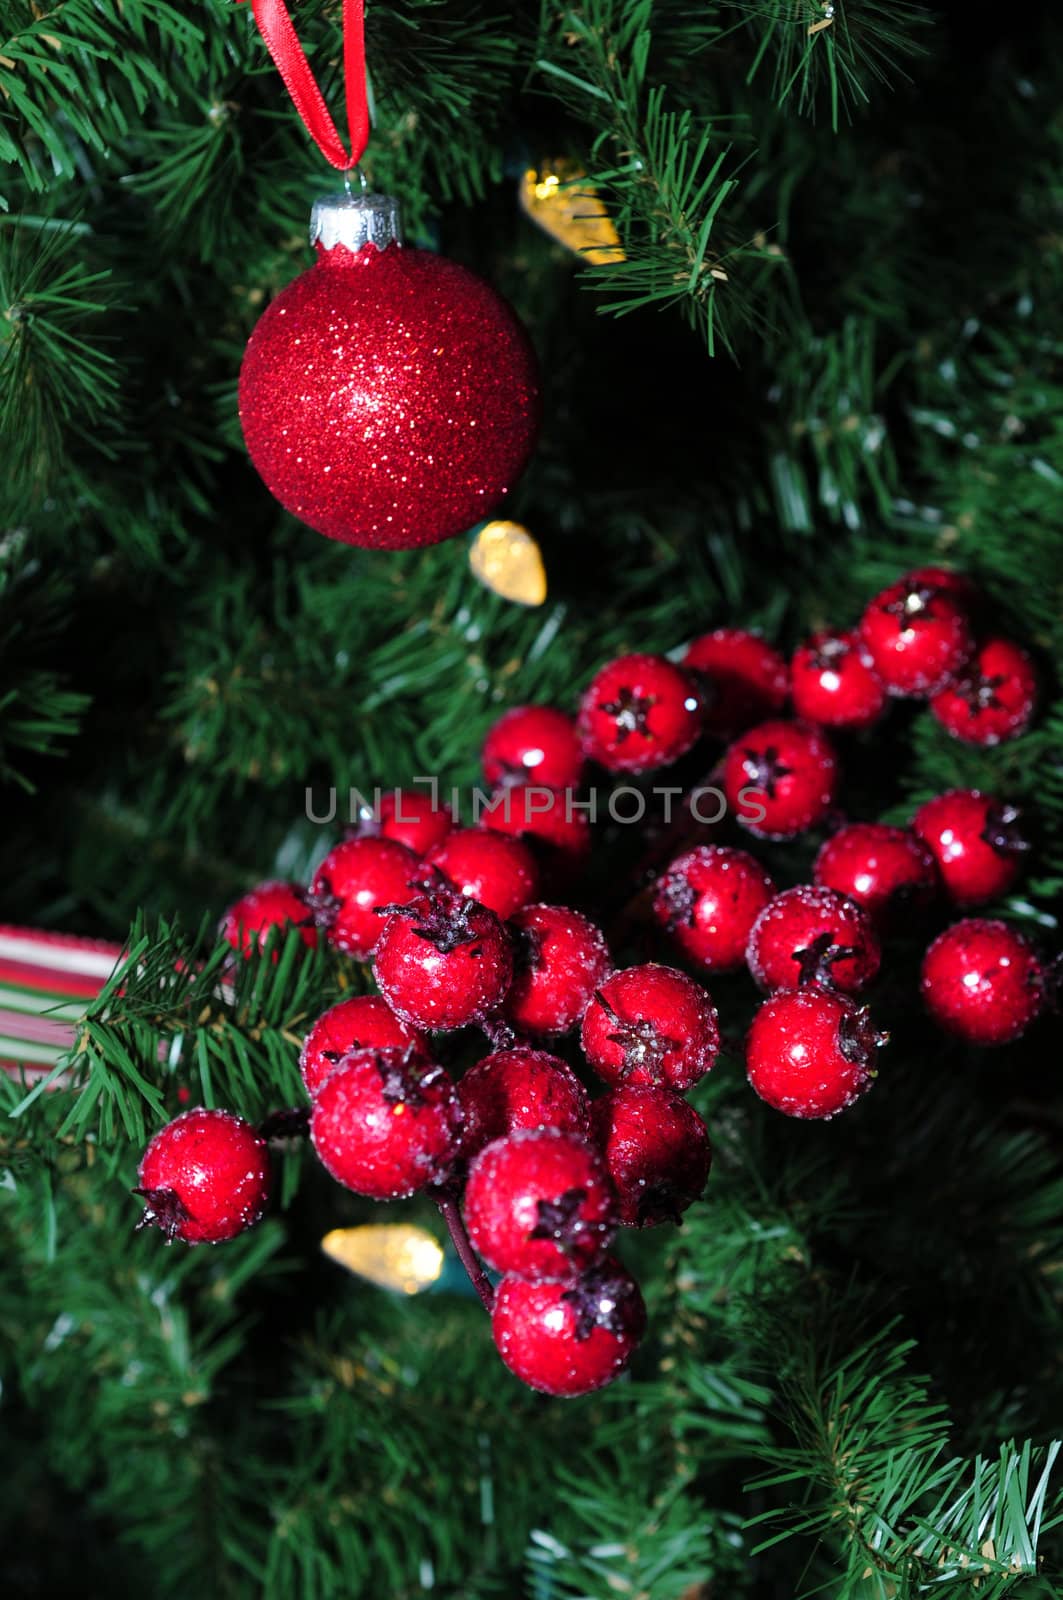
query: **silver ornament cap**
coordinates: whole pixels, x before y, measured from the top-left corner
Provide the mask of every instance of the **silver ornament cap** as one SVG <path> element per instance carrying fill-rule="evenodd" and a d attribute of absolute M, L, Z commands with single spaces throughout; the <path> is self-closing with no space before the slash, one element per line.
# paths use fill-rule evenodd
<path fill-rule="evenodd" d="M 403 244 L 403 234 L 398 200 L 393 196 L 368 192 L 357 194 L 338 192 L 319 197 L 313 202 L 310 224 L 310 243 L 330 250 L 340 244 L 354 254 L 370 243 L 382 250 L 392 243 Z"/>

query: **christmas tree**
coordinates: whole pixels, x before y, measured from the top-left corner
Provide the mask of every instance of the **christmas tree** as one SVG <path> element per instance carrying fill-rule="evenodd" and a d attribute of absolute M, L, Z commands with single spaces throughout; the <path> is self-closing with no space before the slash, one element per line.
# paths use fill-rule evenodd
<path fill-rule="evenodd" d="M 277 504 L 247 458 L 236 400 L 243 350 L 262 313 L 306 267 L 309 204 L 340 183 L 304 131 L 245 3 L 0 3 L 0 600 L 3 931 L 0 1355 L 7 1483 L 0 1510 L 8 1590 L 18 1595 L 597 1597 L 1048 1595 L 1063 1593 L 1059 1035 L 1048 1015 L 993 1051 L 944 1032 L 920 1002 L 920 962 L 963 898 L 907 896 L 864 1001 L 890 1040 L 859 1103 L 824 1121 L 779 1114 L 742 1040 L 762 1000 L 747 973 L 700 973 L 649 904 L 672 857 L 705 837 L 753 852 L 779 889 L 809 881 L 836 812 L 778 843 L 738 829 L 670 832 L 650 783 L 719 784 L 726 738 L 709 735 L 658 780 L 596 770 L 602 805 L 584 875 L 560 895 L 603 926 L 617 967 L 660 960 L 695 974 L 719 1011 L 720 1058 L 687 1092 L 713 1143 L 712 1175 L 679 1227 L 625 1228 L 616 1249 L 646 1296 L 648 1330 L 619 1381 L 578 1399 L 546 1398 L 507 1373 L 430 1194 L 382 1206 L 332 1181 L 306 1140 L 300 1044 L 326 1007 L 375 988 L 369 966 L 304 928 L 280 928 L 242 959 L 217 929 L 223 911 L 264 879 L 308 886 L 367 796 L 430 776 L 469 804 L 485 734 L 510 706 L 575 704 L 605 663 L 634 651 L 682 660 L 691 642 L 723 627 L 758 631 L 786 657 L 821 629 L 853 629 L 872 597 L 915 568 L 968 575 L 979 634 L 1019 641 L 1041 680 L 1033 725 L 992 745 L 949 736 L 947 709 L 900 697 L 866 731 L 837 734 L 845 818 L 905 828 L 932 796 L 973 788 L 1023 812 L 1032 847 L 979 911 L 1032 942 L 1046 1011 L 1063 867 L 1062 714 L 1052 675 L 1063 632 L 1062 30 L 1056 8 L 844 0 L 601 0 L 508 7 L 485 0 L 372 0 L 364 22 L 373 129 L 361 169 L 372 191 L 399 197 L 407 244 L 470 268 L 514 305 L 539 358 L 544 419 L 537 449 L 502 506 L 542 550 L 547 592 L 508 599 L 474 526 L 428 549 L 372 550 L 328 540 Z M 224 1244 L 190 1248 L 138 1223 L 144 1146 L 182 1111 L 203 1105 L 269 1126 L 273 1190 L 261 1221 Z M 307 0 L 292 13 L 326 102 L 343 128 L 343 6 Z M 32 953 L 52 931 L 111 943 L 84 958 L 95 977 L 63 987 L 69 954 L 34 979 Z M 614 781 L 649 799 L 643 821 L 619 822 L 604 805 Z M 441 1046 L 455 1075 L 486 1048 L 469 1034 Z M 593 1088 L 576 1034 L 552 1045 Z"/>

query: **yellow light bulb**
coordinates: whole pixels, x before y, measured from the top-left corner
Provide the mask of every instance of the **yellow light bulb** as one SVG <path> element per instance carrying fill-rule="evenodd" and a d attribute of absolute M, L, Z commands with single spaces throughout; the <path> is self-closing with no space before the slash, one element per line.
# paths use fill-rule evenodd
<path fill-rule="evenodd" d="M 528 606 L 542 605 L 547 595 L 547 579 L 540 549 L 532 534 L 520 524 L 507 521 L 493 521 L 484 525 L 475 536 L 469 551 L 469 564 L 474 574 L 484 585 L 503 598 Z"/>
<path fill-rule="evenodd" d="M 530 218 L 560 244 L 595 266 L 621 261 L 625 258 L 619 237 L 603 202 L 578 165 L 568 160 L 545 159 L 539 168 L 528 168 L 521 180 L 519 194 L 521 207 Z"/>
<path fill-rule="evenodd" d="M 323 1252 L 348 1270 L 385 1289 L 412 1295 L 427 1289 L 440 1278 L 445 1254 L 439 1242 L 425 1230 L 410 1224 L 378 1224 L 330 1230 L 320 1242 Z"/>

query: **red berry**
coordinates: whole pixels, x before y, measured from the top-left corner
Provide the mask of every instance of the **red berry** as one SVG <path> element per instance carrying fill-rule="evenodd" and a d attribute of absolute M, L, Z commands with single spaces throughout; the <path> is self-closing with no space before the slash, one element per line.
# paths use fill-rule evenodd
<path fill-rule="evenodd" d="M 490 1142 L 471 1163 L 463 1201 L 464 1218 L 472 1244 L 491 1268 L 529 1278 L 571 1279 L 601 1261 L 616 1230 L 616 1201 L 599 1155 L 585 1139 L 551 1130 L 517 1133 Z"/>
<path fill-rule="evenodd" d="M 950 734 L 964 742 L 980 746 L 992 746 L 1023 733 L 1031 723 L 1036 707 L 1038 688 L 1037 674 L 1030 656 L 1014 642 L 1003 638 L 992 638 L 983 644 L 966 667 L 934 695 L 930 708 L 933 715 Z"/>
<path fill-rule="evenodd" d="M 456 1154 L 462 1114 L 454 1086 L 444 1070 L 407 1049 L 358 1050 L 345 1057 L 319 1089 L 311 1112 L 310 1135 L 317 1155 L 332 1177 L 354 1192 L 380 1201 L 406 1197 L 445 1176 Z"/>
<path fill-rule="evenodd" d="M 171 1239 L 179 1238 L 190 1244 L 223 1242 L 235 1237 L 260 1219 L 269 1198 L 271 1177 L 266 1143 L 246 1120 L 228 1111 L 199 1108 L 185 1111 L 154 1135 L 142 1156 L 135 1192 L 147 1202 L 139 1226 L 156 1225 Z"/>
<path fill-rule="evenodd" d="M 515 1047 L 494 1052 L 468 1068 L 457 1086 L 464 1117 L 462 1152 L 471 1157 L 489 1143 L 516 1131 L 540 1131 L 547 1128 L 578 1135 L 585 1134 L 589 1112 L 586 1092 L 568 1065 L 556 1055 L 526 1047 Z"/>
<path fill-rule="evenodd" d="M 457 1028 L 481 1020 L 499 1007 L 512 976 L 512 954 L 509 934 L 492 911 L 445 885 L 435 885 L 386 917 L 373 966 L 377 985 L 394 1011 L 414 1027 L 441 1030 Z"/>
<path fill-rule="evenodd" d="M 393 840 L 378 837 L 364 836 L 343 840 L 330 851 L 318 868 L 311 886 L 311 901 L 332 945 L 362 961 L 372 955 L 383 928 L 377 908 L 409 901 L 415 895 L 419 860 L 409 848 Z"/>
<path fill-rule="evenodd" d="M 966 610 L 969 616 L 974 614 L 984 605 L 984 596 L 974 581 L 967 574 L 939 566 L 931 565 L 916 569 L 907 575 L 910 582 L 935 588 L 949 595 Z"/>
<path fill-rule="evenodd" d="M 740 825 L 760 838 L 788 839 L 824 821 L 837 793 L 840 774 L 835 752 L 825 733 L 810 724 L 778 720 L 760 724 L 738 738 L 726 751 L 723 780 L 725 796 Z"/>
<path fill-rule="evenodd" d="M 780 893 L 760 914 L 750 934 L 747 957 L 750 970 L 757 984 L 765 991 L 803 987 L 809 983 L 854 994 L 866 986 L 877 973 L 882 956 L 879 942 L 867 912 L 857 902 L 829 888 L 803 884 Z"/>
<path fill-rule="evenodd" d="M 305 1036 L 300 1055 L 300 1068 L 308 1093 L 313 1097 L 344 1055 L 354 1050 L 413 1047 L 417 1053 L 425 1054 L 425 1042 L 422 1036 L 393 1013 L 385 1000 L 378 996 L 360 995 L 340 1002 L 319 1016 Z"/>
<path fill-rule="evenodd" d="M 591 849 L 590 825 L 587 816 L 571 790 L 550 790 L 530 783 L 509 785 L 496 792 L 481 815 L 482 826 L 499 834 L 520 836 L 533 846 L 546 875 L 559 884 L 569 880 L 583 865 Z"/>
<path fill-rule="evenodd" d="M 678 948 L 693 962 L 710 971 L 731 971 L 743 965 L 749 933 L 756 918 L 775 892 L 774 883 L 763 867 L 748 852 L 723 846 L 705 845 L 693 849 L 675 858 L 655 885 L 653 908 L 657 921 L 668 931 Z"/>
<path fill-rule="evenodd" d="M 603 933 L 587 917 L 567 907 L 536 904 L 517 912 L 510 925 L 514 935 L 514 977 L 504 1004 L 504 1015 L 516 1030 L 535 1036 L 553 1036 L 568 1032 L 582 1017 L 596 988 L 606 977 L 613 966 Z"/>
<path fill-rule="evenodd" d="M 782 655 L 756 634 L 742 629 L 725 627 L 695 639 L 688 649 L 682 665 L 694 674 L 701 688 L 704 702 L 704 726 L 707 732 L 728 738 L 781 711 L 786 703 L 790 687 L 788 665 Z"/>
<path fill-rule="evenodd" d="M 544 705 L 514 707 L 505 713 L 489 730 L 482 751 L 483 770 L 487 782 L 493 786 L 523 781 L 547 788 L 561 790 L 578 788 L 583 778 L 584 761 L 574 719 L 556 708 Z"/>
<path fill-rule="evenodd" d="M 627 1364 L 644 1332 L 647 1313 L 635 1280 L 612 1259 L 570 1285 L 553 1282 L 529 1282 L 514 1276 L 504 1277 L 496 1291 L 492 1315 L 492 1332 L 497 1349 L 507 1367 L 528 1387 L 556 1397 L 570 1397 L 598 1390 L 617 1378 Z"/>
<path fill-rule="evenodd" d="M 880 823 L 854 823 L 843 827 L 823 844 L 815 861 L 814 883 L 847 895 L 864 908 L 878 928 L 895 924 L 930 904 L 936 892 L 936 875 L 933 859 L 923 842 L 909 830 Z"/>
<path fill-rule="evenodd" d="M 1022 933 L 1003 921 L 968 917 L 947 928 L 932 942 L 923 961 L 921 990 L 929 1012 L 941 1026 L 968 1043 L 985 1046 L 1002 1044 L 1019 1038 L 1041 1011 L 1044 1000 L 1044 971 L 1034 947 Z"/>
<path fill-rule="evenodd" d="M 584 754 L 612 772 L 642 772 L 671 764 L 692 747 L 701 732 L 701 700 L 692 676 L 660 655 L 631 654 L 612 661 L 598 672 L 581 699 L 578 727 Z"/>
<path fill-rule="evenodd" d="M 932 853 L 946 892 L 954 904 L 964 908 L 983 904 L 1006 893 L 1018 878 L 1022 854 L 1030 848 L 1020 830 L 1018 809 L 974 790 L 956 789 L 933 798 L 920 807 L 912 820 L 912 829 Z"/>
<path fill-rule="evenodd" d="M 886 705 L 886 691 L 872 668 L 870 658 L 857 633 L 824 631 L 816 634 L 795 652 L 791 667 L 792 692 L 795 713 L 800 717 L 825 726 L 854 730 L 867 728 L 879 719 Z"/>
<path fill-rule="evenodd" d="M 618 1199 L 618 1217 L 623 1226 L 649 1226 L 668 1221 L 678 1222 L 682 1212 L 701 1196 L 708 1178 L 712 1156 L 706 1126 L 697 1112 L 676 1092 L 651 1085 L 624 1085 L 595 1102 L 592 1108 L 593 1129 Z"/>
<path fill-rule="evenodd" d="M 588 1062 L 606 1083 L 655 1084 L 678 1090 L 688 1089 L 713 1067 L 720 1044 L 716 1010 L 707 992 L 686 975 L 667 966 L 651 963 L 617 972 L 598 988 L 584 1016 L 580 1041 Z"/>
<path fill-rule="evenodd" d="M 431 795 L 420 790 L 401 789 L 387 792 L 381 796 L 378 811 L 379 832 L 383 837 L 398 841 L 419 855 L 423 855 L 448 834 L 453 824 L 452 814 L 447 806 L 440 804 L 434 806 Z"/>
<path fill-rule="evenodd" d="M 316 946 L 318 937 L 312 912 L 304 891 L 296 885 L 281 881 L 268 881 L 257 886 L 232 905 L 226 912 L 220 926 L 220 934 L 232 947 L 246 957 L 263 944 L 272 928 L 298 927 L 303 942 L 312 949 Z M 274 950 L 273 961 L 277 960 L 278 952 Z"/>
<path fill-rule="evenodd" d="M 425 860 L 428 865 L 436 867 L 457 890 L 506 920 L 535 897 L 538 887 L 538 869 L 531 851 L 519 840 L 481 829 L 456 829 L 427 853 Z"/>
<path fill-rule="evenodd" d="M 962 666 L 974 647 L 967 607 L 952 585 L 944 587 L 934 580 L 927 582 L 925 569 L 907 575 L 878 594 L 868 606 L 860 622 L 860 634 L 870 656 L 873 669 L 892 695 L 921 698 L 936 693 Z"/>
<path fill-rule="evenodd" d="M 759 1007 L 747 1036 L 746 1058 L 749 1081 L 758 1096 L 775 1109 L 801 1119 L 827 1119 L 850 1106 L 875 1078 L 874 1057 L 886 1037 L 873 1029 L 868 1012 L 846 995 L 813 986 L 804 989 L 779 991 Z"/>

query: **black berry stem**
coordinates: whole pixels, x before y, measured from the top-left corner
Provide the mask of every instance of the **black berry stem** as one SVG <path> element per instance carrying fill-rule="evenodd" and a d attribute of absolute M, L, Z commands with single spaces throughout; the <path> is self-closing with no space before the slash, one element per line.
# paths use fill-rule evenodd
<path fill-rule="evenodd" d="M 493 1309 L 494 1291 L 486 1273 L 475 1253 L 468 1236 L 456 1197 L 453 1193 L 444 1191 L 437 1194 L 436 1203 L 445 1222 L 456 1252 L 472 1284 L 488 1313 Z"/>

